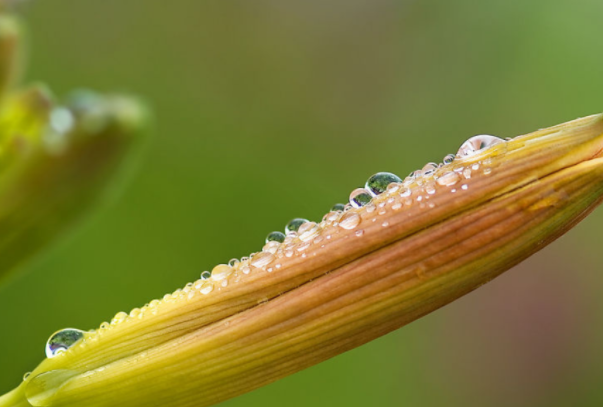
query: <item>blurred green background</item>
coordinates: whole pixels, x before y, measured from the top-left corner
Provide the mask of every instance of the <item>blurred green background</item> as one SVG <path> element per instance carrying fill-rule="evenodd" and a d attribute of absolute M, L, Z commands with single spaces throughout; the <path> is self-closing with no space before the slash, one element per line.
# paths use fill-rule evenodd
<path fill-rule="evenodd" d="M 351 190 L 379 170 L 404 175 L 430 161 L 439 161 L 472 134 L 487 133 L 509 137 L 603 110 L 603 55 L 601 51 L 603 4 L 600 0 L 473 1 L 459 0 L 204 1 L 200 0 L 44 0 L 27 7 L 31 50 L 27 81 L 47 81 L 59 96 L 77 87 L 131 92 L 146 97 L 156 113 L 155 130 L 140 169 L 125 190 L 63 240 L 29 264 L 25 273 L 0 287 L 0 393 L 9 390 L 44 357 L 44 343 L 51 333 L 62 327 L 95 328 L 118 311 L 127 311 L 184 285 L 215 264 L 259 250 L 268 231 L 280 230 L 292 216 L 318 220 L 333 203 L 344 201 Z M 227 403 L 222 406 L 533 406 L 602 405 L 603 344 L 603 252 L 600 248 L 603 213 L 600 209 L 566 236 L 526 262 L 459 301 L 379 340 Z"/>

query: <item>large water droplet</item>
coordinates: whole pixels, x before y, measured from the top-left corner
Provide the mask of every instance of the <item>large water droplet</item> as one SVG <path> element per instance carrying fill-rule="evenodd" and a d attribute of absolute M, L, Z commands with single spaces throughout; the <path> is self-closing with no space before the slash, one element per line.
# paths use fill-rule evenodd
<path fill-rule="evenodd" d="M 343 228 L 344 229 L 350 230 L 355 228 L 359 225 L 361 221 L 361 217 L 356 213 L 354 212 L 348 212 L 340 219 L 339 226 Z"/>
<path fill-rule="evenodd" d="M 439 185 L 446 186 L 451 186 L 455 184 L 460 180 L 460 176 L 455 172 L 450 171 L 443 174 L 439 177 L 438 176 L 437 182 Z"/>
<path fill-rule="evenodd" d="M 281 232 L 275 231 L 268 234 L 268 236 L 266 238 L 266 243 L 273 242 L 271 241 L 282 243 L 285 239 L 286 235 Z"/>
<path fill-rule="evenodd" d="M 224 264 L 222 264 L 215 266 L 212 270 L 211 275 L 214 280 L 219 281 L 226 279 L 233 272 L 233 268 L 228 265 Z"/>
<path fill-rule="evenodd" d="M 317 236 L 320 232 L 320 228 L 316 223 L 312 222 L 310 222 L 303 224 L 299 229 L 298 234 L 299 232 L 299 239 L 305 242 L 310 240 Z"/>
<path fill-rule="evenodd" d="M 362 188 L 357 188 L 350 194 L 349 201 L 353 207 L 358 208 L 366 205 L 371 202 L 372 196 L 366 189 Z"/>
<path fill-rule="evenodd" d="M 459 149 L 457 155 L 462 158 L 471 156 L 477 153 L 487 149 L 498 144 L 505 143 L 503 139 L 493 136 L 489 135 L 479 135 L 472 137 L 463 143 Z"/>
<path fill-rule="evenodd" d="M 285 230 L 287 234 L 291 232 L 297 232 L 302 224 L 309 222 L 307 219 L 300 218 L 296 218 L 292 220 L 286 225 L 286 226 Z"/>
<path fill-rule="evenodd" d="M 85 332 L 81 330 L 71 328 L 67 328 L 56 332 L 48 339 L 45 350 L 47 358 L 52 358 L 65 351 L 71 347 L 85 336 Z"/>
<path fill-rule="evenodd" d="M 375 174 L 368 179 L 366 183 L 365 188 L 374 196 L 381 194 L 387 190 L 388 185 L 395 182 L 398 183 L 403 182 L 400 178 L 394 174 L 386 172 L 380 172 Z"/>
<path fill-rule="evenodd" d="M 275 257 L 272 253 L 266 252 L 262 252 L 253 256 L 251 260 L 250 259 L 250 264 L 255 267 L 261 268 L 269 264 L 273 261 L 274 261 Z"/>

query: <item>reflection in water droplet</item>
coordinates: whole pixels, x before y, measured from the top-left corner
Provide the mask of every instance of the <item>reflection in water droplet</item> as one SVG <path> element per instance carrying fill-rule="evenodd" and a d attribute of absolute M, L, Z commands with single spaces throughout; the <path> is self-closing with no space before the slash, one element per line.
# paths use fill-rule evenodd
<path fill-rule="evenodd" d="M 71 328 L 67 328 L 57 332 L 52 335 L 47 342 L 45 350 L 47 358 L 52 358 L 65 351 L 71 347 L 85 336 L 85 332 L 81 330 Z"/>
<path fill-rule="evenodd" d="M 355 228 L 356 227 L 360 224 L 361 220 L 360 216 L 357 213 L 353 212 L 347 212 L 341 219 L 339 223 L 339 226 L 344 229 L 350 230 Z"/>
<path fill-rule="evenodd" d="M 282 232 L 276 231 L 269 233 L 268 236 L 266 238 L 266 243 L 274 241 L 275 242 L 277 242 L 282 243 L 285 239 L 286 236 Z"/>
<path fill-rule="evenodd" d="M 444 157 L 443 162 L 445 164 L 450 164 L 454 161 L 455 157 L 455 155 L 453 154 L 449 154 Z"/>
<path fill-rule="evenodd" d="M 210 278 L 211 276 L 211 272 L 209 271 L 203 271 L 200 276 L 200 277 L 202 280 L 206 280 Z"/>
<path fill-rule="evenodd" d="M 30 377 L 31 373 L 32 372 L 28 372 L 24 374 L 23 379 L 24 381 L 28 379 Z"/>
<path fill-rule="evenodd" d="M 303 224 L 309 221 L 307 219 L 299 218 L 295 218 L 288 223 L 285 230 L 288 235 L 291 232 L 297 232 L 302 224 Z"/>
<path fill-rule="evenodd" d="M 389 184 L 394 183 L 399 183 L 403 181 L 400 178 L 394 174 L 386 172 L 380 172 L 375 174 L 368 179 L 365 186 L 366 190 L 374 196 L 381 194 L 386 191 Z"/>
<path fill-rule="evenodd" d="M 422 168 L 421 173 L 422 176 L 427 177 L 433 175 L 435 171 L 438 167 L 438 164 L 432 162 L 427 164 Z"/>
<path fill-rule="evenodd" d="M 345 209 L 345 205 L 340 203 L 336 204 L 331 208 L 331 211 L 344 211 Z"/>
<path fill-rule="evenodd" d="M 493 136 L 489 135 L 478 135 L 473 137 L 472 137 L 463 143 L 459 149 L 457 155 L 462 158 L 471 156 L 475 154 L 498 144 L 505 143 L 503 139 Z"/>
<path fill-rule="evenodd" d="M 372 196 L 366 189 L 362 188 L 358 188 L 353 190 L 349 198 L 350 203 L 353 207 L 358 208 L 366 205 L 371 202 Z"/>

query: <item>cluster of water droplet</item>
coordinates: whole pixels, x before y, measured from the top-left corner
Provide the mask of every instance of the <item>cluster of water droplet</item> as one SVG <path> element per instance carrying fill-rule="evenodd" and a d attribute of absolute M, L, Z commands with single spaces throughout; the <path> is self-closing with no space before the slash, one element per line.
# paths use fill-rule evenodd
<path fill-rule="evenodd" d="M 139 319 L 148 313 L 155 314 L 162 304 L 203 296 L 240 282 L 249 274 L 261 272 L 271 273 L 282 269 L 284 259 L 295 257 L 304 257 L 316 255 L 316 250 L 309 250 L 310 247 L 324 249 L 337 233 L 345 233 L 345 237 L 353 236 L 362 237 L 365 231 L 359 227 L 364 218 L 359 208 L 366 213 L 375 215 L 367 222 L 377 222 L 377 215 L 385 215 L 388 210 L 395 211 L 415 205 L 430 208 L 435 206 L 430 200 L 438 190 L 444 188 L 451 193 L 468 189 L 467 181 L 478 173 L 489 175 L 492 171 L 492 157 L 486 156 L 480 160 L 465 165 L 462 159 L 475 155 L 490 147 L 506 142 L 493 136 L 481 135 L 468 139 L 460 148 L 456 155 L 447 155 L 441 164 L 429 163 L 420 170 L 413 172 L 403 180 L 394 174 L 381 172 L 370 177 L 363 188 L 356 189 L 351 193 L 348 204 L 336 204 L 318 223 L 300 218 L 293 219 L 286 226 L 284 232 L 273 231 L 266 237 L 265 244 L 261 251 L 239 259 L 232 259 L 226 264 L 217 265 L 210 271 L 203 271 L 198 280 L 170 294 L 166 294 L 162 300 L 154 300 L 140 309 L 136 308 L 129 313 L 120 312 L 108 323 L 103 323 L 96 333 L 100 334 L 130 319 Z M 47 357 L 53 357 L 71 346 L 77 336 L 70 329 L 54 334 L 47 346 Z M 389 227 L 389 221 L 381 221 L 381 227 Z M 84 338 L 83 344 L 86 340 L 82 334 L 78 340 Z"/>

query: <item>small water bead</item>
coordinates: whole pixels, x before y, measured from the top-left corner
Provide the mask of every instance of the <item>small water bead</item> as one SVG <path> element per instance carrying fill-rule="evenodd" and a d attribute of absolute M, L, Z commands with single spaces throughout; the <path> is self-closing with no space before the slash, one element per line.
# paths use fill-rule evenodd
<path fill-rule="evenodd" d="M 392 205 L 392 209 L 397 210 L 398 210 L 402 207 L 402 203 L 400 202 L 396 202 L 396 203 Z"/>
<path fill-rule="evenodd" d="M 422 176 L 427 177 L 433 175 L 438 167 L 438 164 L 434 163 L 428 163 L 422 168 L 421 173 Z"/>
<path fill-rule="evenodd" d="M 376 210 L 376 206 L 372 203 L 371 203 L 367 205 L 366 204 L 365 209 L 367 213 L 371 213 L 375 211 Z"/>
<path fill-rule="evenodd" d="M 327 213 L 324 218 L 326 221 L 333 222 L 337 221 L 341 215 L 341 212 L 333 211 L 328 213 Z"/>
<path fill-rule="evenodd" d="M 269 234 L 266 238 L 266 243 L 273 242 L 277 242 L 281 243 L 284 242 L 285 238 L 286 237 L 284 233 L 278 231 L 274 231 Z"/>
<path fill-rule="evenodd" d="M 301 226 L 305 223 L 310 222 L 306 219 L 300 218 L 296 218 L 292 220 L 286 225 L 285 231 L 288 234 L 292 232 L 297 232 Z"/>
<path fill-rule="evenodd" d="M 402 187 L 402 183 L 398 182 L 391 182 L 387 187 L 387 193 L 389 194 L 393 194 L 397 192 Z"/>
<path fill-rule="evenodd" d="M 249 266 L 247 265 L 245 265 L 240 268 L 242 269 L 240 269 L 243 274 L 249 274 L 251 270 Z"/>
<path fill-rule="evenodd" d="M 407 188 L 402 188 L 399 193 L 400 197 L 408 197 L 410 196 L 412 192 L 411 189 Z"/>
<path fill-rule="evenodd" d="M 382 227 L 386 227 L 389 226 L 389 222 L 386 221 L 382 223 Z"/>
<path fill-rule="evenodd" d="M 472 137 L 463 143 L 459 149 L 457 155 L 462 158 L 471 156 L 489 148 L 496 145 L 500 144 L 505 143 L 505 140 L 494 136 L 488 135 L 479 135 Z"/>
<path fill-rule="evenodd" d="M 463 186 L 461 187 L 463 190 L 467 190 L 468 189 L 468 185 L 467 184 L 463 184 L 465 185 L 461 185 Z"/>
<path fill-rule="evenodd" d="M 365 185 L 365 189 L 374 196 L 381 194 L 386 191 L 388 186 L 392 183 L 399 183 L 403 181 L 396 175 L 388 172 L 380 172 L 375 174 L 368 179 Z"/>
<path fill-rule="evenodd" d="M 212 270 L 211 275 L 213 280 L 220 281 L 224 280 L 225 279 L 230 275 L 232 274 L 233 270 L 233 268 L 228 265 L 224 264 L 222 264 L 215 266 Z"/>
<path fill-rule="evenodd" d="M 203 285 L 199 291 L 201 292 L 199 293 L 206 295 L 212 292 L 214 288 L 214 286 L 212 282 L 208 281 L 206 281 Z"/>
<path fill-rule="evenodd" d="M 467 168 L 465 170 L 464 168 L 462 175 L 463 173 L 464 178 L 469 179 L 471 178 L 471 169 Z"/>
<path fill-rule="evenodd" d="M 124 312 L 118 312 L 111 321 L 111 325 L 114 325 L 119 324 L 126 320 L 126 319 L 128 316 L 128 314 Z"/>
<path fill-rule="evenodd" d="M 207 280 L 211 277 L 212 273 L 209 271 L 203 271 L 200 276 L 202 280 Z"/>
<path fill-rule="evenodd" d="M 299 233 L 299 239 L 305 242 L 314 238 L 320 233 L 320 229 L 318 225 L 316 223 L 312 222 L 308 222 L 300 226 L 298 233 Z"/>
<path fill-rule="evenodd" d="M 338 211 L 344 211 L 345 209 L 345 204 L 339 203 L 337 204 L 335 204 L 331 209 L 331 211 L 337 212 Z"/>
<path fill-rule="evenodd" d="M 349 197 L 349 201 L 352 206 L 356 208 L 362 207 L 370 203 L 372 196 L 366 189 L 362 188 L 358 188 L 353 190 Z"/>
<path fill-rule="evenodd" d="M 237 268 L 240 263 L 239 259 L 234 258 L 230 260 L 229 260 L 228 264 L 230 267 Z"/>
<path fill-rule="evenodd" d="M 358 237 L 360 237 L 364 235 L 364 230 L 359 230 L 355 232 L 355 235 Z"/>
<path fill-rule="evenodd" d="M 361 218 L 357 213 L 353 212 L 348 212 L 342 217 L 340 221 L 339 226 L 344 229 L 349 230 L 356 228 L 360 223 L 361 222 Z"/>
<path fill-rule="evenodd" d="M 263 248 L 262 251 L 264 252 L 268 252 L 274 254 L 276 253 L 281 244 L 281 243 L 274 241 L 270 241 L 272 242 L 268 242 Z"/>
<path fill-rule="evenodd" d="M 260 268 L 261 268 L 269 264 L 273 261 L 275 260 L 275 256 L 271 253 L 267 252 L 261 252 L 263 253 L 259 253 L 252 257 L 250 264 L 255 267 Z"/>
<path fill-rule="evenodd" d="M 490 168 L 484 168 L 483 173 L 484 175 L 488 175 L 492 173 L 492 169 Z"/>
<path fill-rule="evenodd" d="M 85 332 L 81 330 L 71 328 L 67 328 L 54 333 L 47 342 L 45 350 L 47 358 L 52 358 L 72 347 L 77 342 L 84 338 Z"/>
<path fill-rule="evenodd" d="M 453 154 L 449 154 L 444 157 L 443 162 L 445 164 L 450 164 L 454 161 L 455 157 L 455 155 Z"/>
<path fill-rule="evenodd" d="M 450 172 L 446 172 L 439 177 L 436 181 L 439 185 L 446 186 L 451 186 L 455 184 L 460 180 L 460 176 L 456 173 L 452 171 L 448 171 Z"/>
<path fill-rule="evenodd" d="M 31 374 L 31 372 L 26 372 L 28 373 L 25 373 L 23 377 L 23 381 L 27 380 Z"/>

